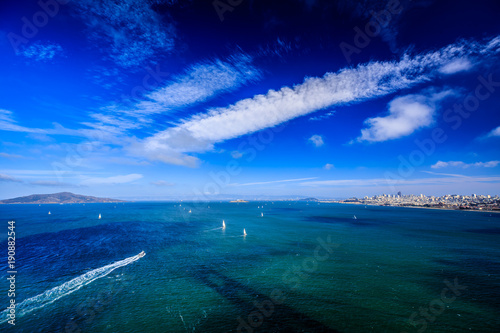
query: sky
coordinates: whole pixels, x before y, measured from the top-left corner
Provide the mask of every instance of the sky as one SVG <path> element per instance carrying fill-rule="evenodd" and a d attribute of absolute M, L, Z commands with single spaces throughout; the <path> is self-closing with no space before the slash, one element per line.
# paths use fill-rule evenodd
<path fill-rule="evenodd" d="M 498 1 L 369 0 L 355 1 L 298 0 L 276 1 L 242 0 L 190 1 L 162 0 L 81 0 L 1 1 L 0 6 L 0 200 L 37 193 L 67 192 L 133 200 L 214 200 L 228 198 L 262 199 L 307 197 L 332 198 L 386 194 L 500 194 L 500 26 Z"/>

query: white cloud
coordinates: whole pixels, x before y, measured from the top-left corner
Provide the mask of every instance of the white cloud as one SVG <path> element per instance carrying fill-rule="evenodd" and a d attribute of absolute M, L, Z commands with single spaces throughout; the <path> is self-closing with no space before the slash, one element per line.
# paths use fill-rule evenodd
<path fill-rule="evenodd" d="M 500 164 L 500 161 L 479 162 L 473 163 L 467 163 L 460 161 L 450 161 L 446 162 L 442 161 L 438 161 L 437 163 L 431 166 L 431 168 L 436 169 L 440 168 L 453 167 L 463 168 L 476 167 L 483 167 L 490 168 L 495 167 Z"/>
<path fill-rule="evenodd" d="M 330 170 L 334 168 L 334 165 L 329 163 L 327 163 L 323 168 L 326 170 Z"/>
<path fill-rule="evenodd" d="M 453 74 L 464 71 L 467 71 L 473 67 L 472 63 L 466 58 L 462 58 L 460 59 L 452 60 L 452 61 L 446 64 L 439 69 L 440 72 L 444 74 Z"/>
<path fill-rule="evenodd" d="M 313 135 L 307 140 L 309 141 L 317 147 L 324 145 L 324 142 L 322 136 L 318 135 Z"/>
<path fill-rule="evenodd" d="M 0 109 L 0 130 L 17 132 L 34 133 L 45 133 L 45 131 L 40 129 L 36 129 L 24 127 L 17 124 L 17 122 L 13 117 L 13 112 L 8 110 L 2 109 Z"/>
<path fill-rule="evenodd" d="M 460 174 L 441 173 L 437 172 L 427 171 L 421 171 L 421 172 L 430 174 L 435 175 L 447 176 L 454 177 L 467 177 L 467 176 Z"/>
<path fill-rule="evenodd" d="M 331 111 L 326 113 L 325 114 L 312 117 L 308 118 L 310 119 L 308 120 L 315 121 L 327 119 L 331 117 L 335 114 L 335 111 Z"/>
<path fill-rule="evenodd" d="M 488 136 L 486 137 L 500 137 L 500 126 L 494 129 L 486 135 Z"/>
<path fill-rule="evenodd" d="M 90 138 L 94 137 L 103 138 L 103 136 L 106 132 L 110 138 L 116 136 L 111 133 L 102 129 L 81 129 L 75 130 L 66 128 L 57 123 L 53 123 L 54 127 L 46 129 L 35 128 L 31 128 L 18 125 L 17 121 L 13 117 L 14 113 L 11 111 L 3 109 L 0 109 L 0 131 L 7 131 L 18 132 L 41 135 L 45 135 L 49 134 L 54 135 L 65 135 L 81 137 L 86 137 Z"/>
<path fill-rule="evenodd" d="M 471 42 L 460 42 L 436 51 L 414 56 L 405 55 L 398 61 L 376 62 L 360 65 L 355 68 L 346 68 L 334 73 L 326 73 L 322 78 L 306 78 L 303 83 L 292 87 L 284 87 L 277 91 L 271 89 L 265 94 L 245 99 L 227 107 L 209 109 L 207 113 L 199 114 L 183 120 L 176 126 L 168 128 L 138 142 L 130 147 L 130 152 L 150 159 L 176 164 L 194 166 L 199 162 L 197 158 L 187 154 L 212 150 L 214 144 L 267 128 L 276 126 L 290 120 L 328 107 L 361 101 L 386 95 L 425 82 L 438 75 L 438 69 L 452 60 L 483 51 L 493 52 L 490 41 L 487 45 Z M 421 126 L 425 126 L 428 119 L 417 116 Z M 420 109 L 430 113 L 423 105 Z M 401 135 L 412 130 L 407 129 Z"/>
<path fill-rule="evenodd" d="M 176 184 L 162 180 L 158 180 L 158 181 L 151 182 L 150 184 L 163 187 L 168 187 L 173 186 Z"/>
<path fill-rule="evenodd" d="M 14 154 L 10 154 L 1 152 L 0 155 L 0 157 L 12 159 L 26 158 L 25 157 L 20 155 Z"/>
<path fill-rule="evenodd" d="M 293 182 L 308 180 L 316 179 L 318 177 L 311 177 L 309 178 L 291 179 L 281 180 L 277 180 L 260 182 L 256 182 L 240 184 L 236 183 L 229 184 L 228 186 L 246 186 L 261 185 L 278 183 Z"/>
<path fill-rule="evenodd" d="M 370 118 L 364 121 L 368 128 L 361 130 L 361 135 L 356 141 L 380 142 L 395 139 L 409 135 L 422 128 L 430 126 L 433 122 L 433 118 L 439 101 L 454 93 L 450 90 L 437 93 L 433 93 L 429 96 L 422 94 L 409 95 L 396 98 L 389 103 L 389 110 L 387 116 Z"/>
<path fill-rule="evenodd" d="M 139 174 L 130 174 L 126 175 L 121 175 L 109 177 L 101 178 L 97 177 L 93 178 L 88 178 L 84 179 L 81 183 L 83 185 L 95 185 L 116 184 L 120 184 L 132 182 L 139 179 L 143 178 L 143 175 Z"/>
<path fill-rule="evenodd" d="M 237 159 L 241 158 L 244 155 L 240 152 L 238 151 L 235 151 L 231 152 L 231 154 L 232 158 Z"/>

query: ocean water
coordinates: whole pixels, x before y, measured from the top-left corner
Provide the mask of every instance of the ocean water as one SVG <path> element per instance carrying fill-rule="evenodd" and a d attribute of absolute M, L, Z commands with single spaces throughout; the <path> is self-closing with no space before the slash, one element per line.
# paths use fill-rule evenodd
<path fill-rule="evenodd" d="M 388 207 L 380 207 L 303 202 L 195 203 L 141 203 L 49 205 L 1 205 L 1 272 L 0 305 L 4 310 L 8 305 L 7 242 L 8 220 L 16 220 L 16 326 L 8 325 L 5 311 L 0 313 L 0 332 L 348 332 L 500 332 L 500 214 Z M 141 258 L 137 256 L 142 250 L 147 254 Z"/>

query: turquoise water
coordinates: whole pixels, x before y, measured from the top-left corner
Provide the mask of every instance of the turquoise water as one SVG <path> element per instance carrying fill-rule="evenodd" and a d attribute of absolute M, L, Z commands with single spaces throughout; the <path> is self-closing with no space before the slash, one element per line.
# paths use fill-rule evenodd
<path fill-rule="evenodd" d="M 212 203 L 149 203 L 46 205 L 1 205 L 0 212 L 3 222 L 1 243 L 2 261 L 0 303 L 3 309 L 7 307 L 7 221 L 16 220 L 16 326 L 0 323 L 0 331 L 31 332 L 450 332 L 500 332 L 500 214 L 298 202 Z M 142 259 L 136 256 L 143 250 L 147 253 Z M 4 311 L 0 320 L 6 319 Z"/>

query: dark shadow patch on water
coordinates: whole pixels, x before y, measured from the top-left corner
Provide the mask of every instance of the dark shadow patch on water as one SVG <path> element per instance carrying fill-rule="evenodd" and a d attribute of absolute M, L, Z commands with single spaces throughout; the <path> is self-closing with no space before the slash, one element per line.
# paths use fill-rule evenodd
<path fill-rule="evenodd" d="M 443 281 L 446 279 L 452 283 L 456 277 L 459 285 L 467 286 L 466 290 L 462 291 L 463 295 L 459 296 L 463 301 L 475 303 L 495 309 L 496 311 L 500 311 L 500 262 L 477 257 L 458 260 L 444 259 L 435 259 L 435 262 L 445 267 L 444 269 L 435 271 L 433 275 L 439 277 L 439 281 Z M 440 286 L 441 289 L 445 287 L 444 282 Z"/>
<path fill-rule="evenodd" d="M 500 228 L 484 228 L 482 229 L 468 229 L 464 230 L 464 231 L 472 233 L 487 234 L 495 235 L 500 234 Z"/>
<path fill-rule="evenodd" d="M 204 265 L 199 265 L 193 271 L 193 277 L 205 285 L 211 288 L 235 306 L 240 314 L 241 319 L 247 322 L 241 326 L 240 331 L 245 332 L 249 328 L 254 332 L 314 332 L 335 333 L 340 332 L 328 327 L 304 314 L 293 309 L 284 304 L 278 304 L 271 302 L 269 298 L 263 297 L 259 297 L 259 292 L 248 286 L 228 277 L 214 269 Z M 259 311 L 254 302 L 261 303 L 266 300 L 273 304 L 266 316 Z M 262 321 L 249 323 L 248 318 L 251 313 L 260 313 Z M 213 324 L 207 322 L 201 330 L 206 332 L 213 331 Z M 239 326 L 238 318 L 234 318 L 234 330 Z M 244 328 L 246 323 L 248 328 Z M 253 327 L 249 325 L 258 326 Z"/>

